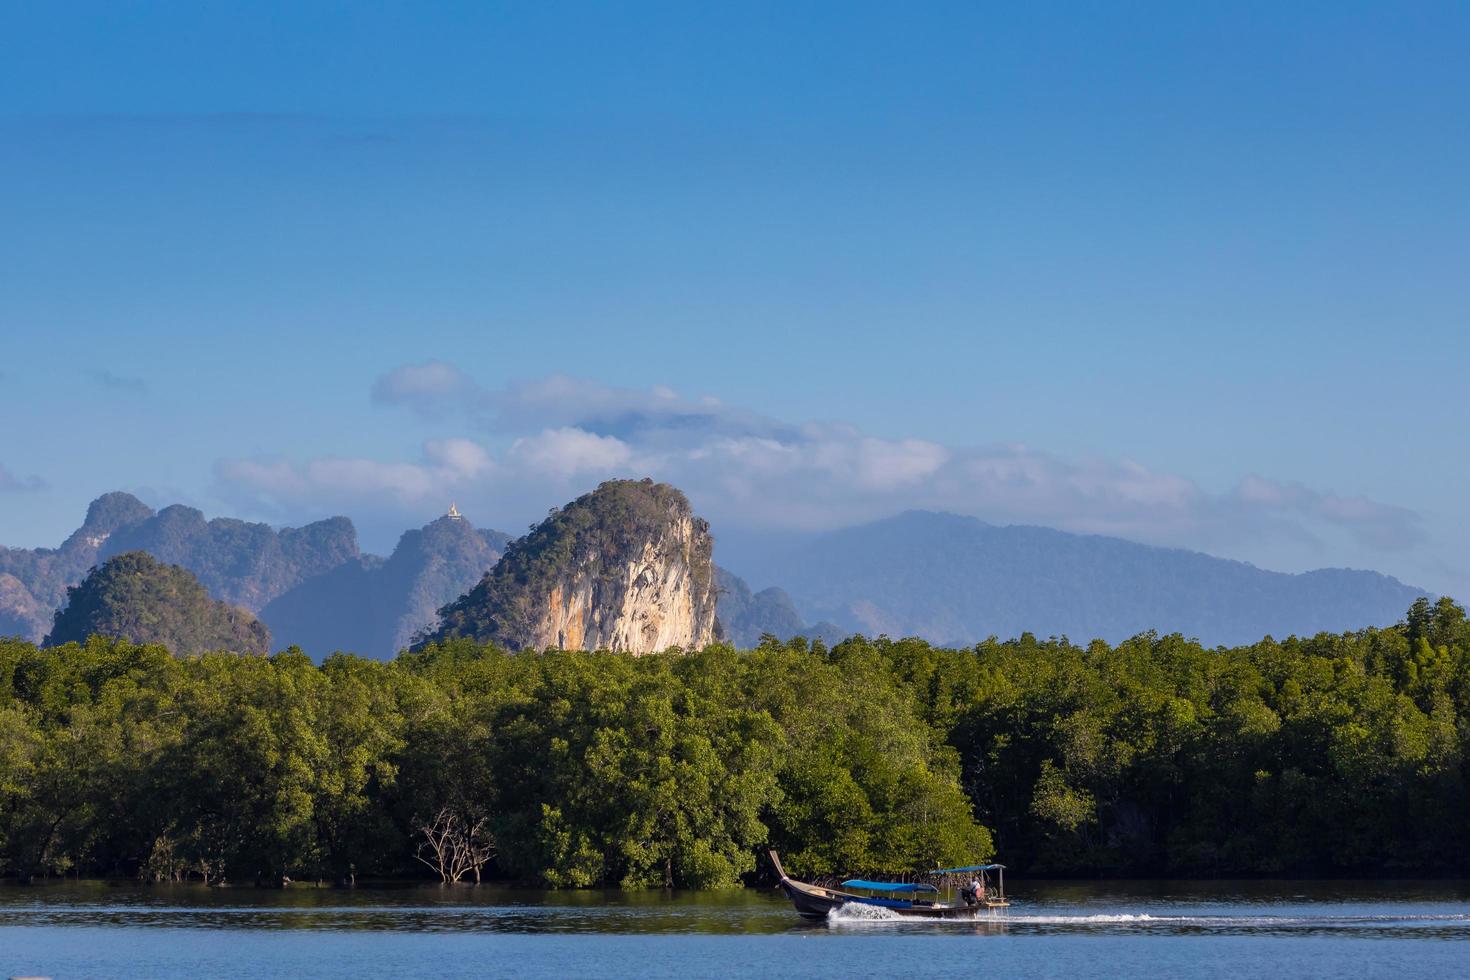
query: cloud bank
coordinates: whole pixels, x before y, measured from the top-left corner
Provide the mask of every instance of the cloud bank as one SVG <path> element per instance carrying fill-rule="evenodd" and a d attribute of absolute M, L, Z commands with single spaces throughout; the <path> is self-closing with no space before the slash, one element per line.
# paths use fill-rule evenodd
<path fill-rule="evenodd" d="M 607 478 L 649 476 L 676 484 L 717 524 L 763 529 L 824 530 L 916 508 L 952 511 L 999 523 L 1028 523 L 1200 549 L 1270 537 L 1321 548 L 1323 536 L 1345 535 L 1359 548 L 1381 553 L 1408 550 L 1424 539 L 1423 520 L 1413 511 L 1357 496 L 1344 496 L 1246 473 L 1231 491 L 1212 494 L 1184 475 L 1153 470 L 1129 459 L 1070 459 L 1023 445 L 995 441 L 962 447 L 919 438 L 884 439 L 839 422 L 788 422 L 660 386 L 642 391 L 556 375 L 488 389 L 451 364 L 435 361 L 397 368 L 377 379 L 370 392 L 373 404 L 467 427 L 474 435 L 427 441 L 418 459 L 399 461 L 336 458 L 224 460 L 215 468 L 220 494 L 239 504 L 286 517 L 387 507 L 408 520 L 439 508 L 452 497 L 481 523 L 513 527 Z"/>

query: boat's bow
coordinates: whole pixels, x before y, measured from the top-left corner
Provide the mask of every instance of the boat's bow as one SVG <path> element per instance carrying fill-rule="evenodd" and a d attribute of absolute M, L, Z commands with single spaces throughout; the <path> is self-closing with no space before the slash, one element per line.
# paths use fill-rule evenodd
<path fill-rule="evenodd" d="M 770 850 L 768 854 L 779 879 L 779 886 L 792 902 L 797 912 L 805 918 L 824 919 L 831 910 L 839 906 L 850 897 L 818 886 L 790 878 L 785 871 L 775 850 Z"/>

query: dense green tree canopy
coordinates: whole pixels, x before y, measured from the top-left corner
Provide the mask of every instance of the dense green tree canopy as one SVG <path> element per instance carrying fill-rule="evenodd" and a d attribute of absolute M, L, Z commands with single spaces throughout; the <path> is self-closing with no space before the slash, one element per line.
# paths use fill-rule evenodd
<path fill-rule="evenodd" d="M 902 871 L 998 856 L 1020 874 L 1463 874 L 1470 871 L 1470 801 L 1465 772 L 1470 730 L 1470 625 L 1454 602 L 1424 600 L 1397 627 L 1211 649 L 1177 636 L 1142 635 L 1115 647 L 1029 637 L 950 651 L 918 641 L 852 638 L 831 649 L 799 639 L 743 652 L 717 645 L 693 654 L 509 653 L 467 640 L 451 640 L 383 663 L 339 655 L 318 666 L 295 650 L 263 658 L 214 653 L 176 659 L 161 647 L 100 638 L 46 649 L 0 640 L 0 874 L 72 873 L 241 882 L 424 875 L 415 855 L 435 815 L 483 829 L 488 876 L 569 888 L 598 885 L 720 887 L 756 879 L 759 848 L 777 846 L 799 872 Z"/>

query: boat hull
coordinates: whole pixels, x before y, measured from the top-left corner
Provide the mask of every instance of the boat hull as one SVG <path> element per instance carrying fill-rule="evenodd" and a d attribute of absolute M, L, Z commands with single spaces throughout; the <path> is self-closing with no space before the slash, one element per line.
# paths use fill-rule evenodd
<path fill-rule="evenodd" d="M 810 919 L 825 919 L 831 911 L 841 906 L 844 901 L 843 897 L 824 889 L 787 879 L 782 879 L 781 888 L 792 902 L 795 909 L 802 917 Z"/>
<path fill-rule="evenodd" d="M 891 901 L 867 899 L 861 896 L 829 889 L 792 879 L 786 875 L 777 855 L 772 851 L 770 856 L 780 879 L 779 883 L 782 890 L 792 902 L 797 913 L 806 919 L 825 920 L 833 910 L 848 904 L 854 904 L 882 908 L 900 917 L 928 919 L 951 919 L 972 918 L 985 909 L 1004 907 L 1004 902 L 988 901 L 979 906 L 911 905 L 903 906 Z"/>

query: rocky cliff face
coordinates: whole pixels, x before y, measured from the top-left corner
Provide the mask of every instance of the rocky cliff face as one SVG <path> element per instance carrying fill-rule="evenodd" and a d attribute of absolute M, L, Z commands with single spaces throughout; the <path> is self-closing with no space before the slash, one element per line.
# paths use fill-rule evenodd
<path fill-rule="evenodd" d="M 469 593 L 440 610 L 441 625 L 431 639 L 465 636 L 491 641 L 510 649 L 534 648 L 593 649 L 647 653 L 672 647 L 698 648 L 714 640 L 716 594 L 711 556 L 712 542 L 707 523 L 694 515 L 685 496 L 672 486 L 645 481 L 610 481 L 554 513 L 524 538 L 512 543 L 494 569 Z"/>

